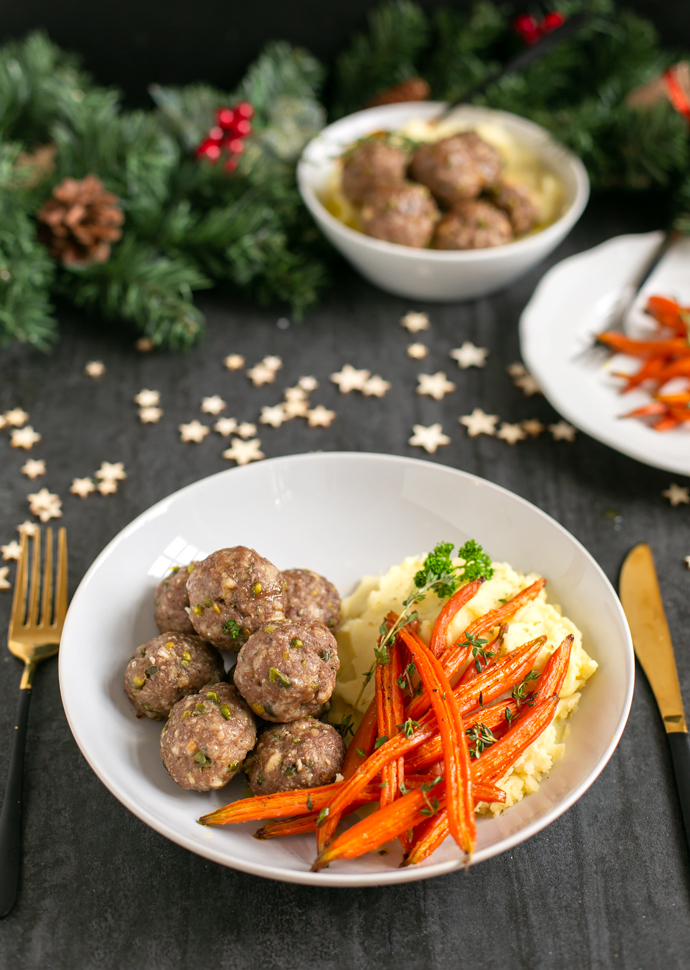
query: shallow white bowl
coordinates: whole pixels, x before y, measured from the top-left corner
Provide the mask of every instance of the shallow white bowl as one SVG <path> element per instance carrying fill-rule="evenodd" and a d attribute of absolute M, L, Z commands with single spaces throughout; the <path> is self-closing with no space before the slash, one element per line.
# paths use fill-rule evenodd
<path fill-rule="evenodd" d="M 417 868 L 399 869 L 400 850 L 332 865 L 326 872 L 310 873 L 314 852 L 313 835 L 263 842 L 252 839 L 259 822 L 212 829 L 197 825 L 197 817 L 242 795 L 239 779 L 217 793 L 192 793 L 176 787 L 159 758 L 160 723 L 136 718 L 122 687 L 123 670 L 136 645 L 158 634 L 153 619 L 153 591 L 170 564 L 185 563 L 219 547 L 238 544 L 252 545 L 281 568 L 306 566 L 326 575 L 347 595 L 363 574 L 377 574 L 411 554 L 424 553 L 441 539 L 459 544 L 474 536 L 496 560 L 507 560 L 521 571 L 538 571 L 548 578 L 549 595 L 583 630 L 586 648 L 601 665 L 586 686 L 567 741 L 566 755 L 537 791 L 496 819 L 479 819 L 476 863 L 509 849 L 551 823 L 583 794 L 608 761 L 622 733 L 632 697 L 634 663 L 628 628 L 616 594 L 596 562 L 566 530 L 535 507 L 502 488 L 468 474 L 424 461 L 372 454 L 322 453 L 275 459 L 213 475 L 174 494 L 139 516 L 105 548 L 83 579 L 70 606 L 60 650 L 60 680 L 63 701 L 71 729 L 86 759 L 110 791 L 139 818 L 169 839 L 209 859 L 253 874 L 290 882 L 328 886 L 367 886 L 419 880 L 452 871 L 461 865 L 457 848 L 449 841 Z"/>
<path fill-rule="evenodd" d="M 487 121 L 499 123 L 517 140 L 536 154 L 561 181 L 564 192 L 563 215 L 540 233 L 503 246 L 469 251 L 446 251 L 412 248 L 375 239 L 345 225 L 328 212 L 318 197 L 328 186 L 338 158 L 355 140 L 379 130 L 397 130 L 413 119 L 434 117 L 442 110 L 443 104 L 436 102 L 408 102 L 368 109 L 348 116 L 327 127 L 307 145 L 297 168 L 298 185 L 304 201 L 323 233 L 366 279 L 395 295 L 434 301 L 464 300 L 484 296 L 508 285 L 539 262 L 561 242 L 582 214 L 589 196 L 589 180 L 582 162 L 541 127 L 517 115 L 490 109 L 465 106 L 457 109 L 457 118 L 474 126 Z"/>

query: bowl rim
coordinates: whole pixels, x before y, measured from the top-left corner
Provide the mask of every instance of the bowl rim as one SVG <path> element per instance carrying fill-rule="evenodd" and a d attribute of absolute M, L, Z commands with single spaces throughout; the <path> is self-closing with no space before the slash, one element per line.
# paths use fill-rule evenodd
<path fill-rule="evenodd" d="M 470 263 L 500 260 L 508 254 L 527 254 L 533 249 L 539 250 L 553 240 L 557 243 L 563 234 L 577 222 L 589 200 L 590 184 L 586 168 L 579 157 L 555 138 L 547 129 L 528 119 L 514 113 L 476 105 L 460 105 L 457 110 L 515 120 L 525 130 L 530 130 L 553 148 L 560 151 L 575 180 L 575 196 L 565 212 L 550 225 L 536 234 L 498 246 L 474 250 L 438 250 L 412 247 L 377 239 L 347 226 L 329 212 L 321 202 L 310 183 L 309 170 L 323 163 L 309 158 L 309 154 L 319 142 L 340 126 L 355 119 L 374 117 L 399 107 L 401 116 L 413 107 L 423 115 L 433 114 L 445 107 L 445 102 L 422 101 L 378 106 L 352 113 L 326 126 L 305 146 L 297 165 L 297 183 L 302 199 L 316 221 L 323 224 L 346 242 L 358 244 L 365 249 L 409 259 L 427 259 L 434 263 Z"/>

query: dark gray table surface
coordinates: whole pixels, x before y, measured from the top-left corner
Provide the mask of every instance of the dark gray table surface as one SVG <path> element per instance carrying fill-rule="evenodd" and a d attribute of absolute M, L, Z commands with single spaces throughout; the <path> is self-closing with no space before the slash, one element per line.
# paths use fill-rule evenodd
<path fill-rule="evenodd" d="M 510 421 L 536 416 L 547 424 L 557 417 L 543 397 L 526 398 L 506 375 L 505 366 L 519 358 L 517 321 L 546 266 L 619 233 L 657 228 L 655 206 L 613 198 L 593 202 L 576 230 L 545 265 L 502 294 L 470 304 L 415 306 L 431 314 L 430 356 L 420 363 L 405 356 L 410 337 L 397 323 L 411 303 L 381 293 L 344 269 L 337 285 L 302 327 L 276 328 L 277 314 L 217 293 L 202 300 L 210 322 L 207 342 L 186 356 L 138 354 L 122 332 L 62 310 L 62 340 L 51 357 L 14 347 L 1 354 L 0 411 L 22 405 L 44 438 L 29 455 L 47 460 L 48 476 L 32 483 L 18 471 L 28 455 L 10 448 L 6 433 L 1 434 L 0 542 L 8 543 L 27 514 L 26 494 L 43 485 L 62 496 L 70 546 L 71 591 L 104 545 L 137 514 L 171 491 L 228 466 L 215 433 L 198 446 L 180 443 L 176 425 L 198 416 L 201 396 L 219 392 L 236 418 L 255 421 L 261 405 L 279 402 L 282 388 L 311 373 L 322 383 L 312 399 L 337 410 L 331 429 L 309 429 L 303 420 L 259 431 L 267 457 L 320 449 L 370 451 L 424 457 L 480 475 L 513 490 L 555 517 L 589 549 L 614 583 L 627 550 L 644 540 L 654 549 L 687 706 L 690 702 L 690 656 L 687 622 L 690 507 L 672 508 L 660 493 L 679 477 L 636 463 L 580 433 L 572 445 L 543 436 L 514 445 L 484 436 L 470 440 L 456 419 L 477 405 Z M 315 889 L 267 881 L 206 862 L 152 831 L 120 805 L 88 767 L 70 734 L 60 700 L 56 658 L 39 668 L 34 690 L 26 757 L 23 868 L 18 904 L 0 926 L 0 968 L 171 970 L 178 967 L 273 968 L 502 968 L 690 968 L 690 868 L 663 730 L 649 687 L 640 672 L 628 726 L 609 764 L 585 796 L 549 828 L 508 853 L 462 873 L 393 888 Z M 394 386 L 383 400 L 340 395 L 327 376 L 347 362 L 390 378 Z M 20 673 L 19 663 L 7 655 L 0 662 L 0 785 L 5 776 Z M 103 460 L 124 462 L 129 476 L 116 496 L 80 499 L 68 493 L 72 478 L 91 475 Z M 230 351 L 244 354 L 250 364 L 269 353 L 282 356 L 284 367 L 275 386 L 254 388 L 245 377 L 224 371 L 221 358 Z M 432 457 L 408 445 L 412 425 L 440 421 L 453 442 Z M 143 387 L 161 390 L 165 415 L 156 426 L 140 426 L 131 397 Z M 417 373 L 446 370 L 458 389 L 440 402 L 414 394 Z M 486 368 L 459 371 L 447 353 L 466 339 L 492 350 Z M 97 383 L 83 375 L 84 363 L 103 359 L 108 373 Z M 0 629 L 8 620 L 11 594 L 0 594 Z"/>

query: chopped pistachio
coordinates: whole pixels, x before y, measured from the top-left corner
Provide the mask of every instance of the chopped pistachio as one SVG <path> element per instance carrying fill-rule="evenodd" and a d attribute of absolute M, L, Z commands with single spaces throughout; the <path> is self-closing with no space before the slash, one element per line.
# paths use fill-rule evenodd
<path fill-rule="evenodd" d="M 234 761 L 228 765 L 228 768 L 230 772 L 235 773 L 239 768 L 239 763 L 238 761 Z"/>
<path fill-rule="evenodd" d="M 265 633 L 270 633 L 274 632 L 275 628 L 275 626 L 267 626 L 263 629 Z"/>
<path fill-rule="evenodd" d="M 146 654 L 146 648 L 145 646 L 141 646 L 139 650 L 139 656 L 143 658 Z"/>
<path fill-rule="evenodd" d="M 202 766 L 210 764 L 211 761 L 203 750 L 196 751 L 194 758 L 195 762 Z"/>
<path fill-rule="evenodd" d="M 262 584 L 257 581 L 251 586 L 251 591 L 254 596 L 258 596 L 262 590 Z"/>
<path fill-rule="evenodd" d="M 203 600 L 203 604 L 205 608 L 211 608 L 212 606 L 212 601 L 210 598 L 206 598 Z"/>
<path fill-rule="evenodd" d="M 135 675 L 132 679 L 132 683 L 134 688 L 138 690 L 142 688 L 146 682 L 146 675 Z"/>
<path fill-rule="evenodd" d="M 331 659 L 331 652 L 323 649 L 319 651 L 319 654 L 321 658 L 324 662 L 326 662 Z"/>
<path fill-rule="evenodd" d="M 292 741 L 293 739 L 293 743 L 301 743 L 301 739 L 293 736 Z"/>
<path fill-rule="evenodd" d="M 152 665 L 146 668 L 146 674 L 147 676 L 151 676 L 155 675 L 158 671 L 158 667 L 154 665 Z"/>
<path fill-rule="evenodd" d="M 260 771 L 257 776 L 257 782 L 260 786 L 261 785 L 263 784 L 265 779 L 263 775 Z"/>
<path fill-rule="evenodd" d="M 143 706 L 145 710 L 151 712 L 152 710 L 150 704 L 146 703 Z"/>
<path fill-rule="evenodd" d="M 255 703 L 251 705 L 253 711 L 259 715 L 263 715 L 266 711 L 265 706 L 259 703 Z"/>
<path fill-rule="evenodd" d="M 218 703 L 218 696 L 216 692 L 207 692 L 206 694 L 206 698 L 216 703 Z"/>
<path fill-rule="evenodd" d="M 181 655 L 180 662 L 182 666 L 187 667 L 191 661 L 192 657 L 190 652 L 184 651 Z"/>
<path fill-rule="evenodd" d="M 271 666 L 269 673 L 269 680 L 274 683 L 278 683 L 281 687 L 286 688 L 290 687 L 291 683 L 290 679 L 276 668 Z"/>
<path fill-rule="evenodd" d="M 219 706 L 219 710 L 224 719 L 228 720 L 232 718 L 232 714 L 230 709 L 227 704 L 222 704 Z"/>
<path fill-rule="evenodd" d="M 290 645 L 294 648 L 299 649 L 303 648 L 303 642 L 300 638 L 296 638 L 296 637 L 291 639 Z"/>
<path fill-rule="evenodd" d="M 171 649 L 174 648 L 174 643 L 173 641 L 169 641 L 166 643 L 166 647 Z"/>
<path fill-rule="evenodd" d="M 284 774 L 288 777 L 290 777 L 295 774 L 297 768 L 293 765 L 288 765 L 284 770 Z"/>
<path fill-rule="evenodd" d="M 265 713 L 272 717 L 276 716 L 274 711 L 271 705 L 267 702 L 263 705 L 264 711 Z"/>
<path fill-rule="evenodd" d="M 175 566 L 171 568 L 171 574 L 173 574 L 173 575 L 178 572 L 180 567 L 179 566 Z"/>
<path fill-rule="evenodd" d="M 217 603 L 213 603 L 213 609 L 215 613 L 219 615 L 221 614 L 221 610 L 218 604 Z"/>
<path fill-rule="evenodd" d="M 191 712 L 189 710 L 185 710 L 181 717 L 181 720 L 183 720 L 189 717 Z"/>
<path fill-rule="evenodd" d="M 204 611 L 204 607 L 200 604 L 196 604 L 193 608 L 193 610 L 194 614 L 198 616 L 202 615 Z"/>
<path fill-rule="evenodd" d="M 195 711 L 199 714 L 207 713 L 206 712 L 206 708 L 203 703 L 197 703 L 195 706 Z"/>

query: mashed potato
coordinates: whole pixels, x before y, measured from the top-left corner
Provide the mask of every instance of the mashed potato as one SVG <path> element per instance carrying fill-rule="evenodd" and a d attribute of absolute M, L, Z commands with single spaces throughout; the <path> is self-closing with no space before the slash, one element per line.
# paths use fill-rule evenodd
<path fill-rule="evenodd" d="M 574 637 L 570 661 L 555 720 L 521 756 L 498 785 L 506 792 L 506 802 L 479 808 L 498 814 L 538 788 L 541 778 L 563 754 L 567 729 L 566 720 L 579 703 L 580 689 L 597 668 L 597 664 L 583 649 L 581 631 L 566 617 L 562 616 L 559 607 L 546 602 L 546 591 L 542 590 L 535 600 L 522 607 L 509 621 L 509 628 L 500 651 L 504 654 L 543 634 L 548 638 L 534 666 L 540 672 L 552 652 L 569 633 Z M 381 621 L 389 611 L 399 612 L 413 585 L 414 574 L 422 567 L 423 558 L 409 557 L 380 577 L 364 577 L 353 594 L 342 602 L 342 624 L 337 633 L 341 665 L 333 701 L 333 719 L 339 721 L 342 714 L 351 712 L 356 703 L 356 715 L 361 716 L 374 696 L 373 678 L 360 695 L 364 674 L 373 667 L 375 646 Z M 522 575 L 507 564 L 493 562 L 494 575 L 454 618 L 449 630 L 449 643 L 455 642 L 477 617 L 498 606 L 501 599 L 509 599 L 539 578 L 537 574 Z M 416 609 L 420 619 L 420 636 L 428 644 L 434 622 L 444 602 L 431 593 Z"/>

